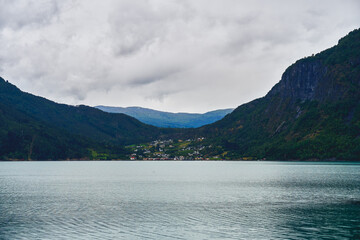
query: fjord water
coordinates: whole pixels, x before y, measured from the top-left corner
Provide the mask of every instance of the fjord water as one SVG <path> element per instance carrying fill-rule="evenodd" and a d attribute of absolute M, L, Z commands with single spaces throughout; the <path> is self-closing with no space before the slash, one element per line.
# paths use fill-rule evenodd
<path fill-rule="evenodd" d="M 0 162 L 0 239 L 279 239 L 347 239 L 360 237 L 360 163 L 311 163 L 289 162 Z"/>

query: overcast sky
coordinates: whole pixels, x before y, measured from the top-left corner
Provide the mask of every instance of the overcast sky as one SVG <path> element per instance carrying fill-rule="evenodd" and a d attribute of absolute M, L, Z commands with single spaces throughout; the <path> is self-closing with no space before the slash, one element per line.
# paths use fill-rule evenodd
<path fill-rule="evenodd" d="M 215 109 L 234 107 L 265 95 L 280 78 L 286 68 L 300 58 L 319 52 L 336 44 L 338 40 L 352 30 L 360 27 L 360 0 L 304 0 L 300 1 L 280 0 L 247 1 L 241 0 L 42 0 L 0 0 L 0 75 L 23 90 L 58 102 L 76 105 L 140 106 L 169 111 L 204 112 Z"/>

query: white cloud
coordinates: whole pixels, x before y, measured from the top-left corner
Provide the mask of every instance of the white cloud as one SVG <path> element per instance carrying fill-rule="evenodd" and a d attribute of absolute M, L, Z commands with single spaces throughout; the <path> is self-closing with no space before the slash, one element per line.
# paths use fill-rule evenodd
<path fill-rule="evenodd" d="M 233 107 L 262 96 L 279 80 L 284 69 L 299 58 L 318 52 L 335 44 L 338 39 L 360 25 L 360 1 L 291 1 L 279 0 L 275 1 L 195 0 L 120 0 L 89 1 L 53 0 L 34 1 L 16 0 L 0 0 L 0 74 L 24 90 L 61 102 L 76 104 L 127 106 L 137 105 L 164 110 L 202 112 L 218 108 Z"/>

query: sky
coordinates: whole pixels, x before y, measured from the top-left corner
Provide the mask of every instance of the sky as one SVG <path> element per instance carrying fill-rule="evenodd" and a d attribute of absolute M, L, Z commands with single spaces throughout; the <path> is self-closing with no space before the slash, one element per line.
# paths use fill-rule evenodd
<path fill-rule="evenodd" d="M 79 105 L 138 106 L 173 112 L 197 112 L 202 113 L 210 110 L 235 107 L 265 95 L 280 79 L 286 68 L 299 59 L 324 50 L 335 45 L 339 39 L 360 26 L 360 0 L 292 0 L 100 0 L 0 0 L 0 75 L 24 91 L 39 95 L 60 103 Z"/>

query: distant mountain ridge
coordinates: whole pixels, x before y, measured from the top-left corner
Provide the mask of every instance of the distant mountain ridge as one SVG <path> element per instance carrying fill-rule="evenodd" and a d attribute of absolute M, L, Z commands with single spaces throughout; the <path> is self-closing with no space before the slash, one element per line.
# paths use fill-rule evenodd
<path fill-rule="evenodd" d="M 119 107 L 97 106 L 95 107 L 105 112 L 116 113 L 122 113 L 130 116 L 135 118 L 144 123 L 159 127 L 170 128 L 195 128 L 203 126 L 209 124 L 213 123 L 221 119 L 225 116 L 233 111 L 235 109 L 223 109 L 207 112 L 203 114 L 195 113 L 175 113 L 160 111 L 155 110 L 146 108 L 138 107 L 125 107 L 127 108 Z"/>

